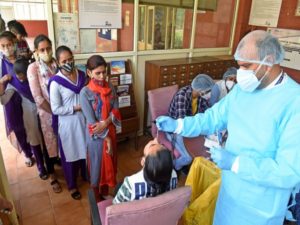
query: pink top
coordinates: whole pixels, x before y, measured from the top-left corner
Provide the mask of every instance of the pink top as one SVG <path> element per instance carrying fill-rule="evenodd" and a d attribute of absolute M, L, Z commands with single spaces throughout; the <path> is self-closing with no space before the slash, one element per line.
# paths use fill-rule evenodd
<path fill-rule="evenodd" d="M 57 143 L 57 138 L 53 131 L 52 126 L 52 115 L 41 108 L 41 104 L 45 101 L 50 104 L 48 91 L 47 88 L 49 80 L 56 72 L 57 66 L 53 58 L 53 63 L 48 67 L 43 61 L 39 60 L 29 65 L 27 73 L 29 83 L 32 94 L 36 103 L 41 122 L 41 126 L 47 150 L 50 157 L 55 157 L 58 153 L 57 148 L 58 150 Z"/>

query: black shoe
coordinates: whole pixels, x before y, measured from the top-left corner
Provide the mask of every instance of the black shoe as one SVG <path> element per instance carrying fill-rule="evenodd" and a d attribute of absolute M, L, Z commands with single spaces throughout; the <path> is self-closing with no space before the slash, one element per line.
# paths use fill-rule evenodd
<path fill-rule="evenodd" d="M 75 200 L 80 200 L 81 199 L 81 195 L 79 191 L 77 190 L 75 191 L 72 193 L 71 192 L 71 197 Z"/>
<path fill-rule="evenodd" d="M 39 174 L 39 177 L 43 180 L 47 180 L 49 176 L 48 173 L 44 172 L 43 172 Z"/>
<path fill-rule="evenodd" d="M 54 164 L 59 165 L 57 166 L 61 166 L 61 160 L 58 156 L 54 162 Z"/>

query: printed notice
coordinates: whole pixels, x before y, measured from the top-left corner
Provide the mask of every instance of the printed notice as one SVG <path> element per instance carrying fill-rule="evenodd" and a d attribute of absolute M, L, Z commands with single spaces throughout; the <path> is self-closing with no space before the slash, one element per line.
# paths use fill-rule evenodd
<path fill-rule="evenodd" d="M 251 25 L 258 26 L 273 27 L 277 27 L 280 12 L 282 1 L 283 0 L 252 0 L 251 12 L 250 15 L 249 24 Z"/>
<path fill-rule="evenodd" d="M 300 63 L 299 65 L 300 59 L 300 31 L 298 30 L 287 29 L 269 28 L 268 31 L 269 32 L 274 36 L 278 38 L 278 39 L 281 43 L 285 51 L 285 55 L 284 59 L 281 63 L 280 65 L 284 67 L 292 68 L 293 69 L 300 70 Z"/>
<path fill-rule="evenodd" d="M 121 0 L 79 0 L 79 28 L 122 28 L 121 14 L 122 16 Z"/>
<path fill-rule="evenodd" d="M 76 53 L 80 52 L 79 37 L 78 22 L 78 18 L 77 14 L 67 13 L 55 13 L 54 16 L 55 33 L 56 45 L 57 46 L 65 45 L 69 47 L 75 53 Z"/>

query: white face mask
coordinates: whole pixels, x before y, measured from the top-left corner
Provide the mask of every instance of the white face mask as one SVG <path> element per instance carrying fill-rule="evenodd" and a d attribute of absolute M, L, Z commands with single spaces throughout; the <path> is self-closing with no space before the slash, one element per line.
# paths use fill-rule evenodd
<path fill-rule="evenodd" d="M 262 61 L 255 71 L 254 70 L 250 70 L 238 69 L 237 72 L 237 81 L 241 88 L 243 90 L 247 92 L 253 92 L 261 83 L 261 82 L 265 77 L 268 73 L 269 72 L 265 72 L 265 73 L 261 79 L 259 81 L 258 78 L 256 76 L 257 70 L 258 72 L 262 65 L 267 65 L 263 62 L 265 62 L 267 58 L 267 55 Z"/>
<path fill-rule="evenodd" d="M 257 72 L 260 68 L 262 64 L 260 64 L 260 66 L 255 70 L 257 71 L 250 70 L 237 69 L 237 81 L 241 88 L 243 90 L 247 92 L 253 92 L 261 83 L 261 82 L 265 77 L 268 73 L 267 71 L 259 81 L 256 75 Z"/>
<path fill-rule="evenodd" d="M 202 96 L 200 96 L 206 100 L 209 100 L 211 97 L 211 92 L 208 93 Z"/>
<path fill-rule="evenodd" d="M 235 82 L 230 80 L 229 80 L 225 82 L 225 84 L 229 91 L 230 90 L 231 90 L 235 84 Z"/>
<path fill-rule="evenodd" d="M 252 70 L 248 70 L 238 69 L 237 72 L 237 81 L 241 88 L 243 90 L 247 92 L 252 92 L 260 85 L 260 81 L 257 78 L 254 71 Z"/>
<path fill-rule="evenodd" d="M 13 55 L 14 55 L 15 49 L 14 51 L 14 47 L 8 47 L 10 48 L 6 48 L 2 50 L 1 50 L 3 54 L 7 57 L 9 57 Z"/>

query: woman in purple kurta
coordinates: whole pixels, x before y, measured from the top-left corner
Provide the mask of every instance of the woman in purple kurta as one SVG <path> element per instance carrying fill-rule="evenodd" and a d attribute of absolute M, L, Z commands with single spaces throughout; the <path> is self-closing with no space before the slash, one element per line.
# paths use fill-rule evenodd
<path fill-rule="evenodd" d="M 52 113 L 58 117 L 58 123 L 55 127 L 58 127 L 59 145 L 61 155 L 62 165 L 67 183 L 69 189 L 72 197 L 77 200 L 81 198 L 81 195 L 77 188 L 76 179 L 80 168 L 81 170 L 83 178 L 86 179 L 86 167 L 85 163 L 86 155 L 85 128 L 85 120 L 81 111 L 81 107 L 79 101 L 79 94 L 85 83 L 85 74 L 74 67 L 74 59 L 71 50 L 65 46 L 59 46 L 56 51 L 56 57 L 59 67 L 59 72 L 49 80 L 50 98 L 50 102 Z"/>
<path fill-rule="evenodd" d="M 38 119 L 37 108 L 30 90 L 27 78 L 27 74 L 28 62 L 26 59 L 17 59 L 14 64 L 14 73 L 11 75 L 7 74 L 0 79 L 0 100 L 1 104 L 5 105 L 9 103 L 12 96 L 16 93 L 20 95 L 22 99 L 21 103 L 22 109 L 22 115 L 27 138 L 27 140 L 36 159 L 37 164 L 36 164 L 39 171 L 39 175 L 41 179 L 47 179 L 48 177 L 46 169 L 44 165 L 44 160 L 42 152 L 43 147 L 43 141 Z"/>
<path fill-rule="evenodd" d="M 21 97 L 18 93 L 14 93 L 10 100 L 4 107 L 4 111 L 6 127 L 7 135 L 10 138 L 13 131 L 19 144 L 19 145 L 24 153 L 26 158 L 25 163 L 28 167 L 33 165 L 31 148 L 27 140 L 22 114 L 23 114 L 22 110 L 21 101 L 22 103 Z M 5 31 L 0 34 L 0 78 L 8 74 L 13 75 L 13 63 L 15 62 L 16 58 L 14 47 L 14 43 L 15 35 L 9 31 Z"/>

